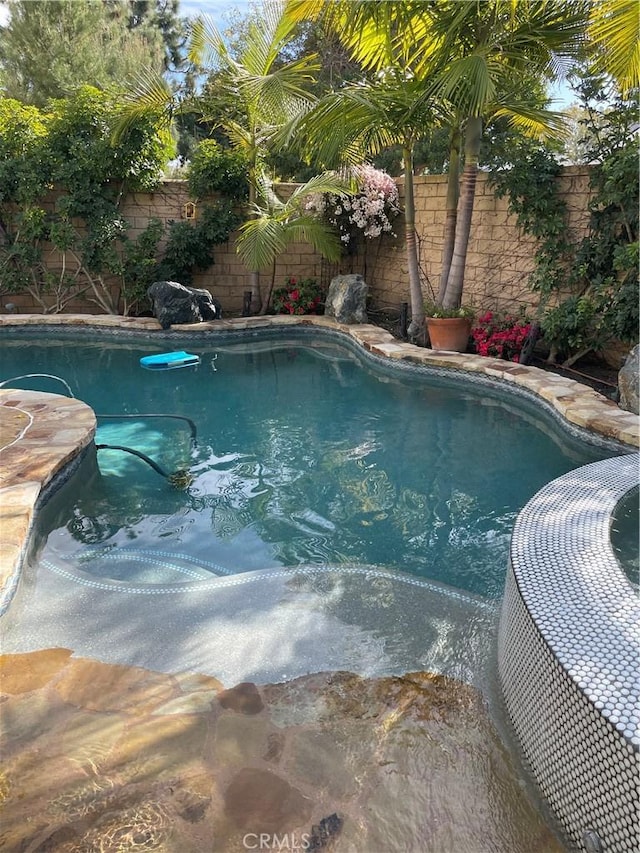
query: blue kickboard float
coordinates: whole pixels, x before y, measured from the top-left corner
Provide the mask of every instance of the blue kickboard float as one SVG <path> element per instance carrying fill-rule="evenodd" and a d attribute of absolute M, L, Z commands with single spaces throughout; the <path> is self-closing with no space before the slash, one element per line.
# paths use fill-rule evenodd
<path fill-rule="evenodd" d="M 188 353 L 184 351 L 173 352 L 151 355 L 140 358 L 140 365 L 144 368 L 152 370 L 166 370 L 199 365 L 200 363 L 200 356 Z"/>

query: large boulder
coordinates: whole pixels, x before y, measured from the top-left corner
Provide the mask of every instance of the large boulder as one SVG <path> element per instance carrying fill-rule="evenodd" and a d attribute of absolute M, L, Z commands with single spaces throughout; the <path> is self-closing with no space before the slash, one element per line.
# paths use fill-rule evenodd
<path fill-rule="evenodd" d="M 366 302 L 368 291 L 368 286 L 362 276 L 358 274 L 340 275 L 333 278 L 331 282 L 325 304 L 325 315 L 335 317 L 337 322 L 345 324 L 360 324 L 368 322 L 366 307 Z"/>
<path fill-rule="evenodd" d="M 639 408 L 640 396 L 640 345 L 636 345 L 631 351 L 627 357 L 625 362 L 618 374 L 618 383 L 620 398 L 619 407 L 625 410 L 636 414 L 640 414 Z"/>
<path fill-rule="evenodd" d="M 147 294 L 152 303 L 154 316 L 158 319 L 163 329 L 167 329 L 174 324 L 182 324 L 199 323 L 220 318 L 222 314 L 220 303 L 212 297 L 208 290 L 203 289 L 191 288 L 172 281 L 156 281 L 147 289 Z"/>

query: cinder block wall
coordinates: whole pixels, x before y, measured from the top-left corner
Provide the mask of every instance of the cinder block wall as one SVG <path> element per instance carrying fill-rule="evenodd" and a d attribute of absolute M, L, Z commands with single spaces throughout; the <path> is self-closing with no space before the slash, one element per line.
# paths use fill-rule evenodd
<path fill-rule="evenodd" d="M 539 296 L 528 288 L 529 274 L 534 270 L 535 239 L 521 233 L 514 217 L 507 212 L 508 198 L 495 198 L 486 173 L 479 173 L 467 259 L 463 302 L 481 310 L 490 309 L 516 310 L 522 305 L 531 309 L 537 307 Z M 416 212 L 416 225 L 425 298 L 438 293 L 443 243 L 446 193 L 446 175 L 416 177 L 414 181 Z M 367 263 L 373 297 L 381 302 L 396 303 L 409 300 L 407 263 L 404 247 L 404 228 L 400 216 L 395 221 L 396 240 L 385 238 L 375 260 L 376 246 L 368 246 Z M 560 192 L 567 206 L 567 226 L 571 239 L 577 242 L 586 234 L 589 222 L 589 169 L 585 167 L 566 167 L 559 179 Z M 404 186 L 400 183 L 400 197 L 404 200 Z"/>
<path fill-rule="evenodd" d="M 478 177 L 465 280 L 464 302 L 481 310 L 494 309 L 516 310 L 519 306 L 536 307 L 539 297 L 528 289 L 528 276 L 534 266 L 535 240 L 520 233 L 514 218 L 507 213 L 507 199 L 495 199 L 486 174 L 481 173 Z M 393 223 L 397 237 L 385 236 L 382 240 L 368 241 L 364 250 L 336 265 L 328 265 L 308 244 L 292 244 L 277 262 L 275 272 L 276 288 L 290 276 L 326 281 L 336 271 L 363 273 L 369 283 L 372 302 L 379 306 L 398 305 L 409 298 L 403 219 L 401 214 Z M 446 175 L 415 177 L 416 222 L 425 299 L 438 290 L 445 211 Z M 228 317 L 241 312 L 244 292 L 250 285 L 249 274 L 236 253 L 233 234 L 227 243 L 213 247 L 214 263 L 207 271 L 195 275 L 193 286 L 208 288 L 219 301 Z M 146 227 L 150 218 L 157 217 L 165 224 L 183 218 L 183 207 L 189 199 L 186 182 L 166 179 L 154 193 L 133 193 L 124 200 L 122 211 L 130 226 L 130 233 L 134 238 Z M 568 229 L 572 238 L 578 241 L 588 228 L 589 172 L 588 167 L 566 167 L 559 179 L 560 191 L 568 207 Z M 29 294 L 3 295 L 2 304 L 13 303 L 20 312 L 38 312 L 42 310 Z M 66 312 L 91 313 L 100 311 L 83 298 L 67 305 Z M 61 260 L 54 250 L 46 253 L 47 266 L 58 271 Z M 273 271 L 264 270 L 261 279 L 265 293 Z M 286 197 L 295 185 L 282 183 L 278 191 Z M 197 210 L 213 198 L 198 201 Z M 400 179 L 399 186 L 402 201 L 405 189 Z"/>

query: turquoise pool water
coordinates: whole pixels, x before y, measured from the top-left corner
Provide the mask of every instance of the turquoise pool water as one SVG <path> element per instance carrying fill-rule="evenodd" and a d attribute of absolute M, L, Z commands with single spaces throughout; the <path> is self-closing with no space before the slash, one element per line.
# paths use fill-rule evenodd
<path fill-rule="evenodd" d="M 640 498 L 639 489 L 636 487 L 628 492 L 617 505 L 612 518 L 611 531 L 611 540 L 614 551 L 623 570 L 630 581 L 636 588 L 640 583 L 640 566 L 638 554 L 640 538 Z"/>
<path fill-rule="evenodd" d="M 76 477 L 49 502 L 40 524 L 46 543 L 42 557 L 52 565 L 75 566 L 86 575 L 128 583 L 173 583 L 282 567 L 368 565 L 398 571 L 494 600 L 502 594 L 511 529 L 517 512 L 544 483 L 575 467 L 610 455 L 610 451 L 572 438 L 535 402 L 496 392 L 485 385 L 386 367 L 331 339 L 293 335 L 278 340 L 259 337 L 214 343 L 154 338 L 152 344 L 117 338 L 95 342 L 66 335 L 44 341 L 17 336 L 4 339 L 1 379 L 32 372 L 57 374 L 100 415 L 177 414 L 192 420 L 198 432 L 194 443 L 187 422 L 174 419 L 100 419 L 96 443 L 130 447 L 147 455 L 167 472 L 188 468 L 193 480 L 188 490 L 177 490 L 140 458 L 115 449 L 98 451 L 99 471 Z M 159 372 L 146 371 L 139 366 L 140 356 L 182 348 L 201 355 L 200 367 Z M 19 386 L 64 393 L 63 387 L 49 379 L 21 380 Z"/>

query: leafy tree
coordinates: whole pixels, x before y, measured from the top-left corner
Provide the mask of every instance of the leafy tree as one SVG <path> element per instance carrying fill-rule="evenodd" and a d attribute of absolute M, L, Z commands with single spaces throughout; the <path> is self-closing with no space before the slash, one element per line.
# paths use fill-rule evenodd
<path fill-rule="evenodd" d="M 181 68 L 185 61 L 184 51 L 186 44 L 186 38 L 185 21 L 179 17 L 179 0 L 128 0 L 129 6 L 127 25 L 129 29 L 135 31 L 140 27 L 159 30 L 164 46 L 164 68 L 174 72 Z"/>
<path fill-rule="evenodd" d="M 240 199 L 248 197 L 248 182 L 247 178 L 248 166 L 243 152 L 223 147 L 213 139 L 201 141 L 195 149 L 188 170 L 188 182 L 190 194 L 194 198 L 200 198 L 208 194 L 217 192 L 231 199 Z"/>
<path fill-rule="evenodd" d="M 620 90 L 610 79 L 600 74 L 594 74 L 589 65 L 584 63 L 573 68 L 569 76 L 572 88 L 576 96 L 576 102 L 572 111 L 574 126 L 571 141 L 572 145 L 571 158 L 572 162 L 589 164 L 602 162 L 614 151 L 627 145 L 637 131 L 639 88 L 630 89 L 623 95 Z M 566 146 L 562 153 L 568 153 Z"/>
<path fill-rule="evenodd" d="M 122 81 L 141 66 L 163 67 L 163 45 L 161 30 L 148 21 L 133 28 L 128 27 L 130 6 L 126 0 L 115 0 L 105 3 L 94 0 L 41 0 L 37 3 L 26 0 L 9 0 L 10 17 L 6 26 L 0 28 L 0 65 L 5 96 L 43 107 L 49 99 L 65 97 L 84 84 L 104 88 L 116 81 Z"/>
<path fill-rule="evenodd" d="M 226 42 L 210 19 L 200 17 L 192 24 L 189 46 L 189 58 L 197 66 L 218 72 L 217 81 L 224 98 L 232 97 L 236 108 L 215 117 L 234 148 L 244 153 L 248 166 L 249 202 L 253 211 L 258 200 L 259 182 L 264 157 L 278 128 L 298 112 L 305 110 L 313 98 L 305 88 L 318 64 L 313 56 L 282 63 L 279 57 L 293 34 L 293 24 L 283 17 L 282 3 L 274 2 L 264 7 L 264 15 L 249 24 L 246 43 L 240 56 L 232 55 Z M 138 84 L 125 100 L 120 129 L 121 134 L 135 118 L 150 111 L 155 114 L 162 108 L 169 124 L 181 106 L 200 112 L 203 105 L 188 92 L 174 94 L 164 79 L 150 72 L 139 76 Z M 259 273 L 255 269 L 251 273 L 252 307 L 259 311 L 261 300 Z"/>

